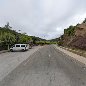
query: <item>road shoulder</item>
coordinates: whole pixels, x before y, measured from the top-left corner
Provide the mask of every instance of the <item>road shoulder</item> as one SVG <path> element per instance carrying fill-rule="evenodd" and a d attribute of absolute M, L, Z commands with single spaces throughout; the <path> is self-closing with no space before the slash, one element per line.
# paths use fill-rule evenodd
<path fill-rule="evenodd" d="M 84 57 L 71 52 L 61 48 L 59 46 L 55 45 L 54 46 L 55 48 L 60 51 L 64 53 L 69 56 L 78 61 L 86 66 L 86 58 Z"/>
<path fill-rule="evenodd" d="M 2 50 L 1 52 L 0 50 L 0 54 L 8 52 L 8 50 Z"/>

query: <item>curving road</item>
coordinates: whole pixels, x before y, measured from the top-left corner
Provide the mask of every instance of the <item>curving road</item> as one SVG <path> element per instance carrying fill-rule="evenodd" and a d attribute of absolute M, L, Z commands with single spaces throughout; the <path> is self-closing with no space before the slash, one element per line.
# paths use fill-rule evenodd
<path fill-rule="evenodd" d="M 0 86 L 86 86 L 86 70 L 84 66 L 84 65 L 81 64 L 74 60 L 70 57 L 68 56 L 56 49 L 54 49 L 56 48 L 52 45 L 48 46 L 45 46 L 37 51 L 26 60 L 23 62 L 15 69 L 0 82 Z"/>

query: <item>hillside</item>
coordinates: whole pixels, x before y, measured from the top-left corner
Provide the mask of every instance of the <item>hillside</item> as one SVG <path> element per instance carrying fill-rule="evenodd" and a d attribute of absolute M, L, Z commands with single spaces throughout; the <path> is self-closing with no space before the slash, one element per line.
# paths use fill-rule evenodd
<path fill-rule="evenodd" d="M 12 30 L 13 28 L 9 26 L 9 23 L 6 23 L 8 24 L 3 27 L 0 27 L 0 50 L 3 50 L 8 48 L 14 44 L 17 43 L 28 43 L 33 42 L 33 44 L 36 44 L 36 41 L 45 41 L 47 40 L 37 37 L 33 36 L 29 36 L 25 33 L 19 33 L 14 30 Z"/>
<path fill-rule="evenodd" d="M 65 29 L 64 30 L 63 38 L 59 37 L 61 38 L 60 41 L 62 46 L 75 47 L 73 48 L 85 49 L 86 51 L 86 19 L 82 22 L 84 23 L 78 24 L 75 26 L 70 26 L 69 28 Z"/>

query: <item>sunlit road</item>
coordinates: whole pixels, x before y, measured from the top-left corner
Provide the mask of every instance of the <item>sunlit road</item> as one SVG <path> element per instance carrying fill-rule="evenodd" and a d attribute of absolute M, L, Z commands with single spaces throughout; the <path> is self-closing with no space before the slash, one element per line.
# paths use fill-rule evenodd
<path fill-rule="evenodd" d="M 15 69 L 6 77 L 5 78 L 5 79 L 0 82 L 0 86 L 86 86 L 86 70 L 83 66 L 83 65 L 75 61 L 68 56 L 64 54 L 56 49 L 55 49 L 53 45 L 49 45 L 51 46 L 45 46 L 37 51 L 25 61 Z"/>

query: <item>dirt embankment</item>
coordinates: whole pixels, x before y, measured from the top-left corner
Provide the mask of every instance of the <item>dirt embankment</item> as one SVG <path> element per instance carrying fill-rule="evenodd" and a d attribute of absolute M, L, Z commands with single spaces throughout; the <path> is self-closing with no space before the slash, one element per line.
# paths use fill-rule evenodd
<path fill-rule="evenodd" d="M 81 23 L 83 24 L 77 24 L 79 25 L 75 26 L 74 35 L 73 36 L 69 36 L 65 34 L 64 35 L 63 45 L 66 46 L 73 47 L 86 50 L 86 23 Z"/>

